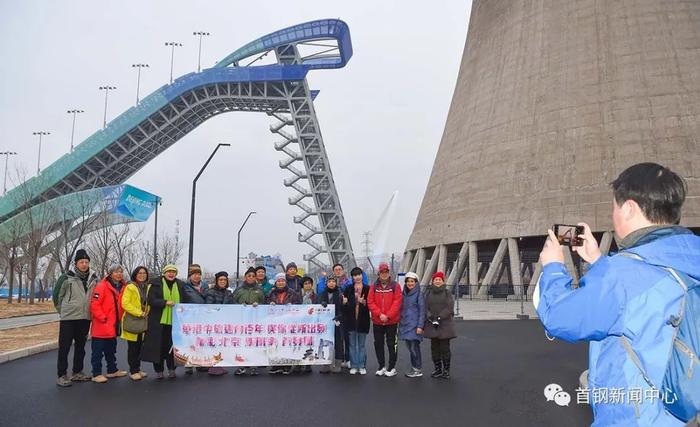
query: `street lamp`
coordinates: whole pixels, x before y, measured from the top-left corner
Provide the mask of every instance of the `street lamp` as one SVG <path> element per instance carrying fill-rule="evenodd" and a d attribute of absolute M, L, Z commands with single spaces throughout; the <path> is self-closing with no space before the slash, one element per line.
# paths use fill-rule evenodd
<path fill-rule="evenodd" d="M 50 132 L 44 131 L 37 131 L 32 133 L 34 134 L 32 135 L 38 135 L 39 137 L 39 148 L 38 153 L 37 172 L 37 176 L 40 172 L 40 162 L 41 152 L 42 140 L 42 136 L 49 135 L 50 135 Z"/>
<path fill-rule="evenodd" d="M 15 152 L 5 151 L 7 152 L 0 152 L 0 155 L 5 155 L 6 159 L 5 163 L 4 184 L 3 188 L 4 188 L 3 192 L 3 196 L 6 194 L 7 190 L 6 182 L 7 180 L 8 164 L 8 160 L 9 156 L 13 155 L 17 155 L 17 153 Z"/>
<path fill-rule="evenodd" d="M 162 203 L 162 198 L 156 196 L 155 205 L 155 215 L 154 232 L 153 255 L 153 267 L 154 275 L 158 275 L 158 257 L 157 248 L 158 226 L 158 208 Z"/>
<path fill-rule="evenodd" d="M 241 232 L 246 224 L 251 215 L 258 213 L 254 211 L 250 211 L 248 215 L 240 228 L 238 232 L 237 241 L 237 255 L 236 259 L 237 263 L 236 274 L 236 284 L 238 285 L 239 281 L 240 259 L 240 236 Z"/>
<path fill-rule="evenodd" d="M 197 72 L 201 72 L 201 57 L 202 37 L 205 36 L 210 36 L 210 32 L 197 31 L 192 33 L 194 34 L 192 35 L 200 37 L 199 38 L 198 61 L 198 65 Z"/>
<path fill-rule="evenodd" d="M 149 68 L 149 64 L 139 63 L 137 64 L 132 64 L 132 68 L 137 68 L 138 72 L 137 73 L 137 81 L 136 102 L 136 106 L 138 106 L 139 102 L 140 82 L 141 69 L 144 68 Z"/>
<path fill-rule="evenodd" d="M 72 152 L 74 148 L 74 134 L 76 119 L 76 115 L 82 113 L 84 113 L 84 110 L 73 109 L 67 111 L 68 114 L 72 114 L 73 115 L 72 126 L 71 139 L 70 148 L 70 152 Z"/>
<path fill-rule="evenodd" d="M 171 57 L 170 78 L 170 82 L 172 85 L 173 79 L 173 75 L 174 55 L 174 51 L 175 47 L 182 47 L 183 45 L 182 43 L 174 42 L 165 42 L 165 46 L 171 46 Z"/>
<path fill-rule="evenodd" d="M 101 86 L 100 85 L 99 90 L 104 90 L 105 92 L 105 101 L 104 112 L 103 125 L 103 129 L 106 128 L 106 122 L 107 108 L 108 94 L 110 90 L 114 90 L 118 89 L 114 86 L 104 85 L 106 86 Z"/>
<path fill-rule="evenodd" d="M 228 147 L 232 144 L 224 143 L 219 143 L 215 148 L 198 173 L 195 177 L 192 183 L 192 192 L 191 209 L 190 222 L 189 239 L 188 262 L 188 266 L 193 263 L 193 246 L 194 232 L 195 210 L 196 186 L 197 181 L 204 171 L 220 147 L 224 146 Z"/>

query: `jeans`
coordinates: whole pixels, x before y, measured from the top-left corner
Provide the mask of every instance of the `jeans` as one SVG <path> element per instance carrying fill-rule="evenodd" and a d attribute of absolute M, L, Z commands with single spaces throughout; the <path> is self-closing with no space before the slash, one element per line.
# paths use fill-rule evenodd
<path fill-rule="evenodd" d="M 350 360 L 351 368 L 359 369 L 366 367 L 367 354 L 366 349 L 366 341 L 367 333 L 361 333 L 354 331 L 348 331 Z"/>
<path fill-rule="evenodd" d="M 420 370 L 422 367 L 422 359 L 420 345 L 421 342 L 418 340 L 406 340 L 405 342 L 408 349 L 410 355 L 411 365 L 414 368 Z"/>
<path fill-rule="evenodd" d="M 128 358 L 129 370 L 131 374 L 139 373 L 141 370 L 140 365 L 140 361 L 141 351 L 143 343 L 142 339 L 142 335 L 138 335 L 137 341 L 128 341 Z"/>
<path fill-rule="evenodd" d="M 68 367 L 68 356 L 71 346 L 74 342 L 74 348 L 72 373 L 79 373 L 83 370 L 85 351 L 85 346 L 90 327 L 90 320 L 66 320 L 59 323 L 59 345 L 57 365 L 57 373 L 59 377 L 66 375 Z"/>
<path fill-rule="evenodd" d="M 378 363 L 380 369 L 384 367 L 388 370 L 394 369 L 397 361 L 397 324 L 389 325 L 382 325 L 374 324 L 373 327 L 374 341 L 374 345 Z M 389 361 L 388 365 L 385 365 L 385 359 L 384 346 L 385 336 L 389 355 Z"/>
<path fill-rule="evenodd" d="M 102 374 L 102 357 L 104 354 L 104 358 L 107 364 L 107 373 L 109 374 L 117 372 L 116 356 L 117 340 L 116 338 L 97 338 L 93 337 L 91 341 L 92 356 L 91 357 L 93 378 Z"/>

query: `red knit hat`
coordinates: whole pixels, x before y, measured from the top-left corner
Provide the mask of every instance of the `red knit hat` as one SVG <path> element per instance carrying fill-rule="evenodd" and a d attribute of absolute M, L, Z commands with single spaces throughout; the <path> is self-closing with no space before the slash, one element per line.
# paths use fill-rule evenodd
<path fill-rule="evenodd" d="M 443 272 L 439 271 L 432 275 L 432 280 L 439 277 L 440 278 L 444 281 L 445 280 L 445 276 Z"/>

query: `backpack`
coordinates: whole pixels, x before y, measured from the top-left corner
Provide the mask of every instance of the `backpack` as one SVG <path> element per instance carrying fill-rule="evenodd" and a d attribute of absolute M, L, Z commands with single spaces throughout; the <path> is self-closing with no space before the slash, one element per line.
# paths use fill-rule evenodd
<path fill-rule="evenodd" d="M 58 279 L 53 288 L 52 295 L 52 301 L 55 308 L 58 309 L 58 300 L 61 288 L 63 283 L 65 282 L 67 275 L 68 274 L 64 273 Z"/>
<path fill-rule="evenodd" d="M 673 315 L 667 320 L 667 324 L 674 327 L 672 346 L 669 357 L 661 388 L 655 387 L 650 380 L 639 359 L 625 336 L 620 337 L 622 343 L 630 358 L 640 371 L 649 386 L 663 393 L 662 400 L 667 411 L 684 422 L 688 422 L 700 412 L 700 361 L 698 357 L 700 350 L 700 281 L 669 267 L 647 263 L 663 269 L 667 271 L 683 289 L 685 294 L 682 299 L 678 316 Z M 643 258 L 636 254 L 629 252 L 619 252 L 620 255 L 646 262 Z"/>

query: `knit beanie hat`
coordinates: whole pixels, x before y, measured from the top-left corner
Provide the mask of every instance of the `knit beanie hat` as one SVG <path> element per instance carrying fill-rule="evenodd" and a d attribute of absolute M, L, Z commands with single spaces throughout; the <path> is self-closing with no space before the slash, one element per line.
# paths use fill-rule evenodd
<path fill-rule="evenodd" d="M 169 271 L 174 271 L 177 275 L 178 270 L 176 265 L 172 264 L 168 264 L 163 268 L 162 273 L 163 274 L 167 273 Z"/>
<path fill-rule="evenodd" d="M 90 258 L 87 253 L 84 249 L 78 249 L 75 254 L 74 262 L 76 263 L 81 260 L 84 259 L 90 261 Z"/>
<path fill-rule="evenodd" d="M 287 271 L 291 268 L 293 268 L 297 269 L 297 265 L 293 262 L 291 262 L 286 265 L 285 271 Z"/>
<path fill-rule="evenodd" d="M 244 276 L 250 273 L 254 274 L 256 273 L 256 269 L 253 267 L 249 267 L 251 268 L 248 268 L 244 275 Z"/>
<path fill-rule="evenodd" d="M 284 280 L 286 284 L 286 274 L 284 273 L 278 273 L 275 277 L 275 283 L 280 280 Z"/>
<path fill-rule="evenodd" d="M 198 264 L 193 264 L 189 266 L 188 271 L 188 277 L 189 277 L 195 274 L 202 274 L 201 266 Z"/>

